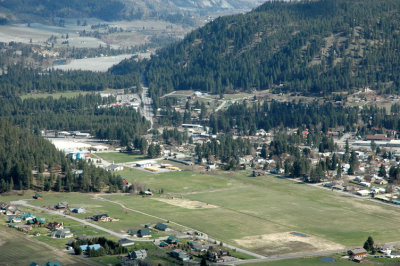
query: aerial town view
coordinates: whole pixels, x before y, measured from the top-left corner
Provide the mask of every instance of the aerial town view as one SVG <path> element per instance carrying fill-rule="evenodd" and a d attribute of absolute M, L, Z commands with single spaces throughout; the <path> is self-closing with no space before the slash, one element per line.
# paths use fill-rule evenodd
<path fill-rule="evenodd" d="M 165 1 L 147 0 L 2 0 L 0 4 L 0 265 L 132 265 L 136 266 L 159 265 L 278 265 L 400 265 L 400 0 L 308 0 L 286 1 L 238 0 Z"/>

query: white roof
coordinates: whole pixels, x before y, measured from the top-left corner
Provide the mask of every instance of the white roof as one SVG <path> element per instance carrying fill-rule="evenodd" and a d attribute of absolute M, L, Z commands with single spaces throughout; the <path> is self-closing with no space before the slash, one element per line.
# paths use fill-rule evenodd
<path fill-rule="evenodd" d="M 75 149 L 79 150 L 80 149 L 87 149 L 91 147 L 91 145 L 86 143 L 81 142 L 77 142 L 73 140 L 57 139 L 49 139 L 52 143 L 58 150 L 71 149 Z"/>

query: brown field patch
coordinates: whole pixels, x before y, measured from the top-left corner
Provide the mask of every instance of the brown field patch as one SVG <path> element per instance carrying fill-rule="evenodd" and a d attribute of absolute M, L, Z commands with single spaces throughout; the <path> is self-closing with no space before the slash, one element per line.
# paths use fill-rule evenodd
<path fill-rule="evenodd" d="M 292 235 L 291 232 L 285 232 L 281 233 L 277 233 L 243 237 L 243 238 L 233 240 L 239 245 L 266 255 L 273 255 L 295 253 L 309 251 L 317 251 L 336 250 L 346 248 L 342 245 L 337 243 L 322 239 L 318 237 L 308 235 L 307 237 Z"/>
<path fill-rule="evenodd" d="M 218 208 L 218 206 L 206 203 L 199 201 L 185 199 L 173 197 L 174 198 L 151 198 L 154 200 L 160 201 L 165 203 L 183 208 L 190 209 L 201 209 Z"/>

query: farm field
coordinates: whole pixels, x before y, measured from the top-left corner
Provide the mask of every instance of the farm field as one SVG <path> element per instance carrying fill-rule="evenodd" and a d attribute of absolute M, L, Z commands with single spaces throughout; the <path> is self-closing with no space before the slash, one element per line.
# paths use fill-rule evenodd
<path fill-rule="evenodd" d="M 96 156 L 101 158 L 111 163 L 113 162 L 116 163 L 120 163 L 131 162 L 149 159 L 145 156 L 141 155 L 133 155 L 125 153 L 115 152 L 102 152 L 100 153 L 95 153 Z"/>
<path fill-rule="evenodd" d="M 145 224 L 158 222 L 163 219 L 170 220 L 169 226 L 179 230 L 186 229 L 171 223 L 176 222 L 183 226 L 206 233 L 212 238 L 264 255 L 272 255 L 329 250 L 338 250 L 362 245 L 369 235 L 373 236 L 376 244 L 397 241 L 400 227 L 392 226 L 400 222 L 400 212 L 395 208 L 370 202 L 287 180 L 269 176 L 253 178 L 248 176 L 248 170 L 229 174 L 218 172 L 208 175 L 188 171 L 174 172 L 158 174 L 148 173 L 138 170 L 127 169 L 118 173 L 130 181 L 140 181 L 156 192 L 162 188 L 165 193 L 149 197 L 145 197 L 128 194 L 104 194 L 100 195 L 76 193 L 44 193 L 44 200 L 31 200 L 30 203 L 39 206 L 53 205 L 61 201 L 68 201 L 71 207 L 80 206 L 86 208 L 87 213 L 75 215 L 83 219 L 94 214 L 105 213 L 121 221 L 99 224 L 118 233 L 124 233 L 129 229 L 138 229 Z M 26 199 L 30 197 L 28 193 L 18 199 Z M 79 226 L 80 231 L 92 229 Z M 6 201 L 8 197 L 2 197 L 0 201 Z M 15 196 L 8 198 L 15 200 Z M 158 216 L 153 217 L 144 214 Z"/>
<path fill-rule="evenodd" d="M 41 265 L 49 261 L 60 261 L 62 265 L 93 265 L 90 261 L 84 260 L 78 257 L 66 256 L 64 252 L 57 250 L 52 247 L 38 241 L 29 236 L 26 235 L 13 229 L 7 228 L 3 226 L 0 226 L 0 257 L 1 265 L 28 265 L 33 262 L 39 263 Z"/>
<path fill-rule="evenodd" d="M 190 208 L 147 198 L 141 198 L 133 200 L 114 195 L 106 197 L 123 203 L 128 207 L 160 216 L 207 233 L 212 237 L 265 255 L 273 255 L 318 250 L 335 250 L 355 246 L 361 246 L 368 236 L 372 235 L 377 243 L 396 241 L 400 228 L 392 226 L 400 221 L 400 213 L 394 208 L 389 207 L 323 190 L 302 184 L 298 184 L 288 180 L 271 177 L 250 178 L 243 174 L 230 175 L 229 180 L 233 185 L 229 188 L 210 190 L 201 191 L 204 187 L 182 177 L 176 179 L 177 183 L 163 188 L 165 193 L 164 197 L 173 197 L 202 202 L 218 207 L 210 208 Z M 162 175 L 155 175 L 138 179 L 152 187 L 152 184 L 163 183 Z M 196 190 L 189 193 L 176 194 L 178 186 L 187 186 L 191 184 Z M 202 181 L 215 186 L 210 179 L 227 181 L 227 176 L 206 176 Z M 291 235 L 292 232 L 302 233 L 307 236 Z M 168 176 L 164 181 L 169 183 Z M 168 191 L 175 194 L 168 195 Z"/>

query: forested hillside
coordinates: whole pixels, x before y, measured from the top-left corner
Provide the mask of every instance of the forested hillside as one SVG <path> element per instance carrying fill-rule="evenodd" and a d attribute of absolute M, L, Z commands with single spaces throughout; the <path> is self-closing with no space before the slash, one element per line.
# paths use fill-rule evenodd
<path fill-rule="evenodd" d="M 64 191 L 100 191 L 108 186 L 111 191 L 122 189 L 122 180 L 120 176 L 116 176 L 83 161 L 79 162 L 73 162 L 68 160 L 62 152 L 57 151 L 55 147 L 47 140 L 31 134 L 27 131 L 14 126 L 4 119 L 0 119 L 0 193 L 14 189 L 30 189 Z M 77 169 L 83 170 L 82 174 L 76 175 L 72 170 Z"/>
<path fill-rule="evenodd" d="M 400 0 L 321 0 L 320 1 L 268 2 L 249 13 L 219 18 L 203 27 L 188 34 L 184 40 L 159 51 L 147 65 L 146 77 L 154 100 L 160 95 L 175 90 L 192 89 L 219 93 L 230 92 L 237 90 L 249 91 L 253 89 L 261 90 L 270 88 L 280 91 L 294 91 L 306 94 L 316 94 L 321 95 L 335 91 L 346 91 L 367 86 L 381 91 L 390 92 L 397 92 L 400 82 L 400 34 Z"/>

